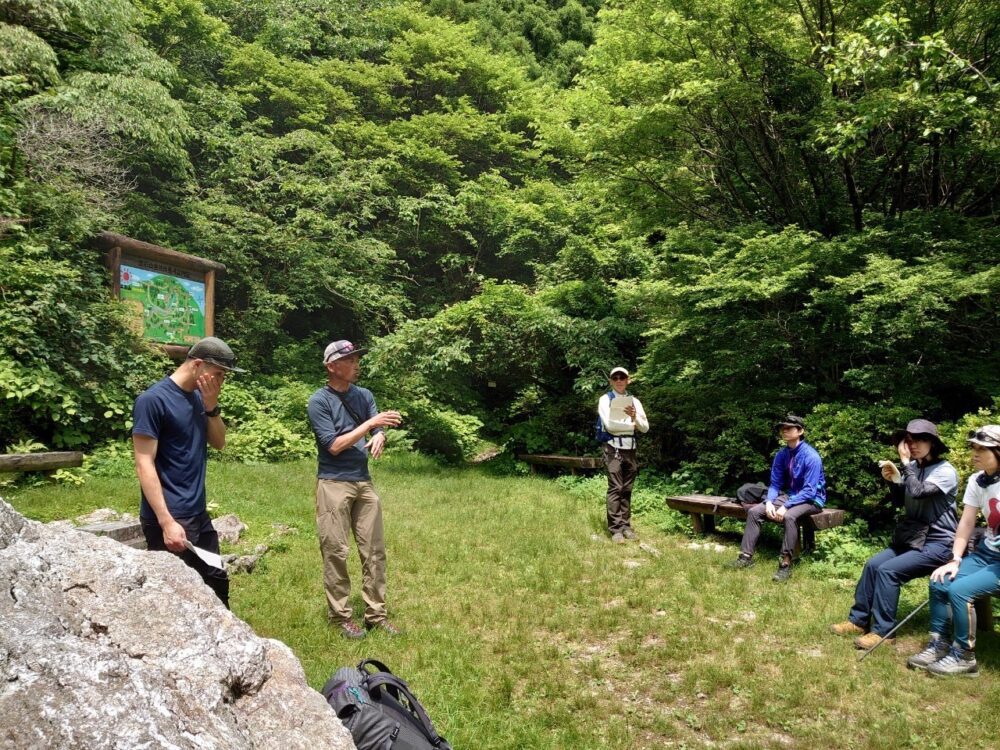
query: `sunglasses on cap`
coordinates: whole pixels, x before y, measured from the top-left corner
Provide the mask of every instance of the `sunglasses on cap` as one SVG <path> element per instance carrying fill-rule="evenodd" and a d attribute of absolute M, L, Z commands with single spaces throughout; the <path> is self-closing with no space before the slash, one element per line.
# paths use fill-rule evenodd
<path fill-rule="evenodd" d="M 967 436 L 967 440 L 973 440 L 981 442 L 989 443 L 995 446 L 1000 446 L 1000 441 L 998 441 L 997 437 L 984 431 L 976 430 L 970 430 Z"/>
<path fill-rule="evenodd" d="M 628 376 L 625 375 L 621 373 L 614 373 L 616 374 L 610 376 L 611 381 L 612 380 L 626 380 Z"/>

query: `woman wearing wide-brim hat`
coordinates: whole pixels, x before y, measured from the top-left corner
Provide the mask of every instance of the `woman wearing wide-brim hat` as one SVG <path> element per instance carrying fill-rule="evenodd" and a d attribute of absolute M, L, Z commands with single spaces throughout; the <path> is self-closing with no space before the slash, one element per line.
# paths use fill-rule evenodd
<path fill-rule="evenodd" d="M 882 475 L 889 482 L 893 501 L 904 505 L 904 515 L 897 525 L 890 546 L 867 561 L 856 587 L 854 604 L 847 620 L 832 626 L 833 632 L 840 635 L 856 635 L 855 646 L 866 650 L 874 646 L 896 627 L 896 614 L 901 586 L 908 581 L 928 575 L 950 559 L 957 526 L 956 497 L 959 480 L 955 468 L 941 456 L 949 450 L 941 439 L 935 424 L 925 419 L 914 419 L 892 436 L 902 465 L 899 470 L 889 461 L 883 462 Z"/>

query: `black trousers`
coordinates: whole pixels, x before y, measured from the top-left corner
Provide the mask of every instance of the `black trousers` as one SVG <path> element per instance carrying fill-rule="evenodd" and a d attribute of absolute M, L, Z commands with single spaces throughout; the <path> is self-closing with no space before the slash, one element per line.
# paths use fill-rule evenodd
<path fill-rule="evenodd" d="M 638 471 L 636 450 L 617 449 L 605 443 L 604 450 L 604 458 L 608 474 L 607 509 L 607 522 L 609 532 L 613 534 L 623 532 L 630 527 L 632 487 Z"/>
<path fill-rule="evenodd" d="M 184 528 L 188 541 L 195 546 L 217 554 L 220 552 L 219 537 L 212 524 L 210 516 L 207 511 L 195 517 L 174 519 Z M 186 549 L 177 555 L 190 567 L 196 570 L 205 582 L 228 609 L 229 605 L 229 580 L 226 571 L 211 566 L 204 562 L 192 551 Z M 142 529 L 149 551 L 168 551 L 164 541 L 162 529 L 156 520 L 141 519 Z"/>

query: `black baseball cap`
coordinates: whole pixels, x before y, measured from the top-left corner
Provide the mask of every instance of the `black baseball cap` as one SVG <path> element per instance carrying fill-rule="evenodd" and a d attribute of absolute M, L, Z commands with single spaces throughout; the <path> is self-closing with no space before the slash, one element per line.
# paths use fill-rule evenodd
<path fill-rule="evenodd" d="M 804 430 L 805 428 L 804 419 L 790 412 L 789 412 L 777 423 L 777 427 L 779 428 L 786 426 L 790 426 L 797 427 Z"/>
<path fill-rule="evenodd" d="M 187 359 L 200 359 L 215 365 L 227 371 L 241 373 L 245 373 L 245 370 L 236 366 L 236 358 L 230 347 L 221 339 L 214 337 L 205 337 L 191 347 L 187 355 Z"/>

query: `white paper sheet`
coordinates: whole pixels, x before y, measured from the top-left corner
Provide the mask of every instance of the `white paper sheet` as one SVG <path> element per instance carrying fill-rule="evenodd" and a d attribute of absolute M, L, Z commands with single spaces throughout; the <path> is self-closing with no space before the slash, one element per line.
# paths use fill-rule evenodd
<path fill-rule="evenodd" d="M 878 463 L 880 469 L 887 465 L 892 466 L 892 473 L 891 482 L 898 484 L 902 484 L 902 479 L 901 474 L 897 466 L 892 461 L 884 460 L 880 460 Z"/>
<path fill-rule="evenodd" d="M 186 548 L 193 552 L 203 561 L 209 565 L 218 569 L 225 570 L 225 564 L 221 556 L 193 545 L 189 540 L 185 540 L 185 544 Z"/>
<path fill-rule="evenodd" d="M 633 398 L 630 396 L 617 396 L 610 401 L 610 420 L 613 422 L 629 422 L 633 421 L 631 417 L 626 414 L 624 410 L 627 407 L 633 406 Z"/>

